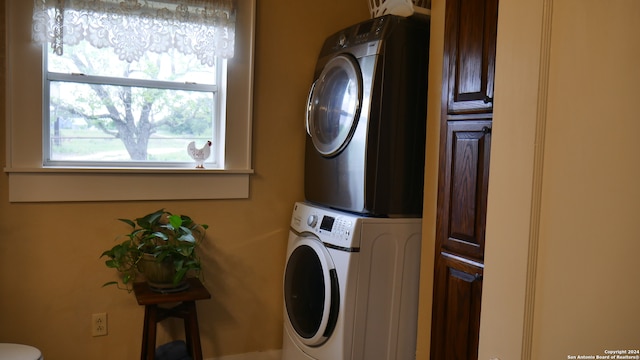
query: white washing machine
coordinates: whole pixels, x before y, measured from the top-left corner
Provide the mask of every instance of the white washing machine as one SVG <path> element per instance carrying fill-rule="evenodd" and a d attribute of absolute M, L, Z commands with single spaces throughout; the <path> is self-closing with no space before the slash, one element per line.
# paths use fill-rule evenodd
<path fill-rule="evenodd" d="M 284 311 L 283 360 L 415 360 L 421 237 L 421 218 L 379 218 L 365 217 L 299 202 L 294 205 L 290 228 L 284 278 Z"/>

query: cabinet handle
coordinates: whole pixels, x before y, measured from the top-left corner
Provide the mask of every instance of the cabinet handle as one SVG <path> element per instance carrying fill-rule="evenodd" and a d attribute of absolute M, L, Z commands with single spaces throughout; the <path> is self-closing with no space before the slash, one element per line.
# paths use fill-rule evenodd
<path fill-rule="evenodd" d="M 492 103 L 493 103 L 493 97 L 485 96 L 485 99 L 484 97 L 483 101 L 485 104 Z"/>
<path fill-rule="evenodd" d="M 492 130 L 492 129 L 486 126 L 482 128 L 482 132 L 486 134 L 490 134 Z"/>
<path fill-rule="evenodd" d="M 473 280 L 482 280 L 483 276 L 484 275 L 476 273 L 474 276 L 475 279 Z"/>

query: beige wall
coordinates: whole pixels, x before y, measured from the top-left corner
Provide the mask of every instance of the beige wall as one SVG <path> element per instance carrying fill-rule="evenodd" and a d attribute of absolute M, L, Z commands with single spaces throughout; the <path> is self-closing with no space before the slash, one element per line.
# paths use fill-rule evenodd
<path fill-rule="evenodd" d="M 289 219 L 293 203 L 303 198 L 302 178 L 304 133 L 302 120 L 306 96 L 317 54 L 325 37 L 338 29 L 369 18 L 367 3 L 361 0 L 297 1 L 276 0 L 258 1 L 256 39 L 253 145 L 253 162 L 255 173 L 251 179 L 250 198 L 246 200 L 202 201 L 12 204 L 8 202 L 7 174 L 0 174 L 0 338 L 0 342 L 24 342 L 40 347 L 47 359 L 134 359 L 139 356 L 143 309 L 137 305 L 132 294 L 99 286 L 115 277 L 114 272 L 104 266 L 99 255 L 123 229 L 115 219 L 122 217 L 134 217 L 161 207 L 179 213 L 184 212 L 211 226 L 203 251 L 206 284 L 214 299 L 197 303 L 204 354 L 207 358 L 281 348 L 282 310 L 281 283 Z M 90 327 L 91 313 L 107 311 L 109 318 L 109 336 L 91 338 Z M 170 320 L 164 323 L 159 343 L 170 341 L 169 334 L 181 335 L 181 322 Z M 5 165 L 5 106 L 3 95 L 0 116 L 0 161 Z M 40 89 L 34 89 L 32 101 L 39 101 Z M 36 142 L 40 139 L 20 139 Z"/>
<path fill-rule="evenodd" d="M 640 240 L 637 230 L 640 217 L 640 149 L 638 142 L 640 119 L 638 115 L 640 39 L 640 2 L 632 0 L 614 0 L 605 4 L 592 0 L 554 1 L 552 24 L 551 59 L 546 135 L 540 233 L 540 257 L 536 291 L 533 356 L 537 358 L 552 358 L 576 353 L 601 354 L 604 349 L 639 349 L 638 325 L 640 321 L 640 283 L 638 279 Z"/>

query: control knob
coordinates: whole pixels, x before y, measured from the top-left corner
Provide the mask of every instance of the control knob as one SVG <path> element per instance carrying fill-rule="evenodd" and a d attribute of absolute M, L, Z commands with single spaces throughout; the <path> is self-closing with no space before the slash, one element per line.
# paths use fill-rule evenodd
<path fill-rule="evenodd" d="M 308 225 L 313 228 L 317 225 L 318 219 L 317 215 L 309 215 L 309 217 L 307 219 L 307 225 Z"/>

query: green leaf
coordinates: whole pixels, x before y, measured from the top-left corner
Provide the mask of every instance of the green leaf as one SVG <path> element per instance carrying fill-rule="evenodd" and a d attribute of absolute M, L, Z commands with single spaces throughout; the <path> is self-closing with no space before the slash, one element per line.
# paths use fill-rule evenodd
<path fill-rule="evenodd" d="M 128 274 L 124 274 L 122 281 L 124 284 L 128 284 L 130 281 L 134 279 L 134 275 L 133 277 L 132 275 L 127 273 Z"/>
<path fill-rule="evenodd" d="M 176 285 L 183 279 L 186 274 L 188 270 L 188 268 L 184 268 L 179 271 L 177 271 L 175 275 L 173 280 L 173 284 Z"/>
<path fill-rule="evenodd" d="M 174 266 L 176 270 L 177 271 L 181 271 L 183 268 L 184 260 L 180 259 L 174 261 Z"/>
<path fill-rule="evenodd" d="M 185 234 L 179 237 L 178 240 L 179 240 L 191 243 L 195 243 L 196 239 L 195 238 L 192 234 L 193 233 L 187 233 L 189 234 Z"/>
<path fill-rule="evenodd" d="M 178 253 L 185 257 L 189 257 L 193 252 L 193 247 L 189 246 L 184 246 L 177 248 Z"/>
<path fill-rule="evenodd" d="M 147 229 L 148 229 L 157 224 L 159 220 L 163 215 L 165 213 L 164 209 L 160 209 L 141 218 L 136 219 L 137 224 L 142 228 Z"/>
<path fill-rule="evenodd" d="M 154 237 L 156 237 L 166 241 L 169 239 L 167 235 L 161 232 L 155 232 L 151 235 Z"/>
<path fill-rule="evenodd" d="M 169 216 L 169 223 L 173 228 L 174 229 L 178 229 L 182 226 L 183 220 L 181 216 L 176 215 L 173 215 Z"/>
<path fill-rule="evenodd" d="M 158 253 L 156 257 L 157 261 L 160 262 L 164 261 L 170 254 L 166 251 L 161 251 L 163 252 Z"/>
<path fill-rule="evenodd" d="M 117 219 L 128 224 L 132 227 L 135 228 L 135 226 L 136 226 L 134 222 L 128 219 Z"/>

